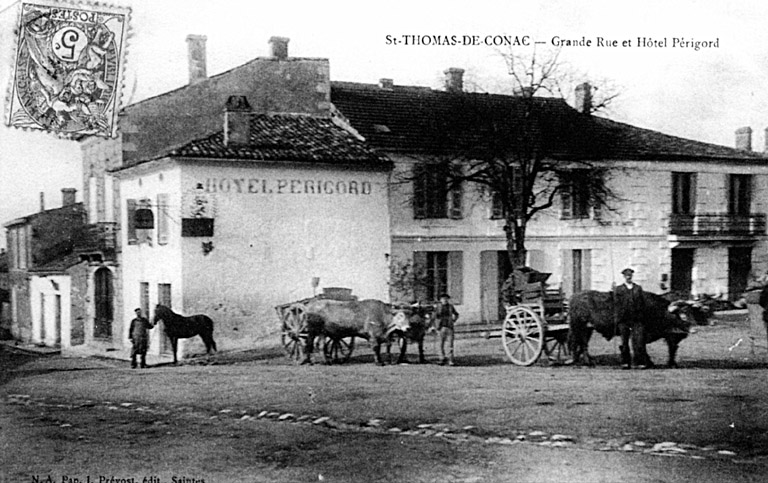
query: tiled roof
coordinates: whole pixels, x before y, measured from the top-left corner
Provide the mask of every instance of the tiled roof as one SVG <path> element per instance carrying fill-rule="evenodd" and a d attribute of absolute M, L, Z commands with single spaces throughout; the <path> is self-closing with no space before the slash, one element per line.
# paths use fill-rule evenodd
<path fill-rule="evenodd" d="M 70 253 L 56 258 L 42 265 L 36 266 L 28 270 L 31 273 L 43 274 L 46 273 L 61 273 L 81 262 L 81 258 L 76 254 Z"/>
<path fill-rule="evenodd" d="M 210 158 L 236 160 L 284 161 L 370 166 L 387 168 L 391 165 L 387 158 L 330 119 L 306 115 L 270 114 L 252 114 L 250 120 L 250 140 L 249 144 L 225 145 L 222 131 L 201 139 L 196 140 L 166 152 L 162 156 L 193 158 Z"/>
<path fill-rule="evenodd" d="M 518 141 L 525 127 L 530 130 L 528 134 L 542 140 L 541 146 L 555 159 L 613 159 L 617 160 L 650 159 L 662 160 L 677 159 L 752 161 L 766 159 L 762 154 L 685 139 L 577 112 L 561 99 L 533 97 L 534 122 L 523 121 L 526 111 L 524 98 L 509 95 L 443 92 L 421 87 L 401 86 L 385 89 L 376 85 L 341 82 L 332 82 L 331 98 L 333 104 L 349 121 L 352 126 L 374 146 L 388 152 L 423 154 L 443 154 L 466 150 L 468 155 L 474 149 L 503 144 L 505 138 L 510 145 Z"/>

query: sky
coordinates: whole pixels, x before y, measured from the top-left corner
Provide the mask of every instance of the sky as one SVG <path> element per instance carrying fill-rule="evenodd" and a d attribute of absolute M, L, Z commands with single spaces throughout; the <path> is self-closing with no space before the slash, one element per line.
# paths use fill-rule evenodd
<path fill-rule="evenodd" d="M 686 138 L 732 146 L 736 128 L 750 126 L 753 130 L 753 149 L 763 151 L 768 118 L 768 31 L 764 24 L 768 14 L 768 2 L 757 0 L 692 0 L 628 2 L 596 0 L 492 0 L 421 2 L 416 0 L 358 1 L 272 1 L 226 0 L 189 2 L 180 0 L 114 0 L 112 4 L 132 7 L 131 34 L 127 47 L 123 105 L 185 85 L 188 80 L 186 35 L 206 34 L 209 77 L 242 64 L 255 57 L 268 55 L 268 39 L 272 36 L 290 37 L 289 56 L 329 58 L 332 80 L 376 83 L 381 78 L 390 78 L 399 85 L 422 85 L 440 89 L 445 68 L 464 67 L 467 87 L 482 92 L 508 91 L 511 83 L 498 47 L 482 45 L 487 36 L 507 35 L 542 43 L 535 47 L 541 51 L 553 48 L 553 39 L 591 40 L 591 46 L 562 47 L 559 57 L 571 71 L 582 73 L 585 79 L 610 81 L 620 94 L 605 114 L 612 119 Z M 37 211 L 43 191 L 46 209 L 61 206 L 60 188 L 75 187 L 82 194 L 80 146 L 49 133 L 18 130 L 0 124 L 0 224 Z M 16 2 L 0 0 L 0 89 L 5 94 L 12 72 Z M 481 45 L 413 45 L 413 36 L 456 36 L 460 38 L 477 35 Z M 717 48 L 699 49 L 673 46 L 674 38 L 688 42 L 717 40 Z M 667 42 L 663 47 L 638 47 L 638 37 Z M 598 37 L 619 42 L 617 46 L 597 46 Z M 519 46 L 511 52 L 528 54 L 533 47 Z M 8 107 L 3 94 L 3 116 Z M 5 246 L 5 237 L 0 235 L 0 247 Z"/>

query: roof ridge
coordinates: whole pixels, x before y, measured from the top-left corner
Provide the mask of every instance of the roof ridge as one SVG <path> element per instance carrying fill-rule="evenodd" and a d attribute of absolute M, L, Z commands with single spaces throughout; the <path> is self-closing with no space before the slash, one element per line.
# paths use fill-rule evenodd
<path fill-rule="evenodd" d="M 323 61 L 329 61 L 329 58 L 316 57 L 291 57 L 279 60 L 272 57 L 255 57 L 239 65 L 230 68 L 217 74 L 205 78 L 196 83 L 192 84 L 188 83 L 178 87 L 146 98 L 121 108 L 119 113 L 122 115 L 124 110 L 134 107 L 147 102 L 178 92 L 190 87 L 203 85 L 213 80 L 231 73 L 236 70 L 240 69 L 258 61 L 279 61 L 283 62 L 312 60 Z"/>

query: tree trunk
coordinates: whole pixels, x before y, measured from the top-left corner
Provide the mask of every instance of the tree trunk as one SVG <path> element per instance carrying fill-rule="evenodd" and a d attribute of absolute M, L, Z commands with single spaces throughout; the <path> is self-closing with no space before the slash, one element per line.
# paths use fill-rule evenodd
<path fill-rule="evenodd" d="M 507 250 L 509 259 L 513 270 L 525 266 L 527 251 L 525 245 L 526 223 L 522 219 L 517 222 L 508 219 L 505 228 L 507 240 Z"/>

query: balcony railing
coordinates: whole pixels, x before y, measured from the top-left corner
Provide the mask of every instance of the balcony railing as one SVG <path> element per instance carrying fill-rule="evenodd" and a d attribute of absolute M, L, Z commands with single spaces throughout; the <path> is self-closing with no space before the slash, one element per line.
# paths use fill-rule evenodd
<path fill-rule="evenodd" d="M 669 231 L 671 235 L 713 237 L 726 236 L 751 237 L 766 234 L 766 214 L 735 215 L 729 214 L 701 213 L 693 215 L 671 214 L 669 224 Z"/>
<path fill-rule="evenodd" d="M 116 260 L 117 242 L 117 223 L 111 222 L 98 222 L 100 223 L 86 225 L 81 229 L 74 245 L 74 252 L 84 258 L 95 259 L 99 261 Z"/>

